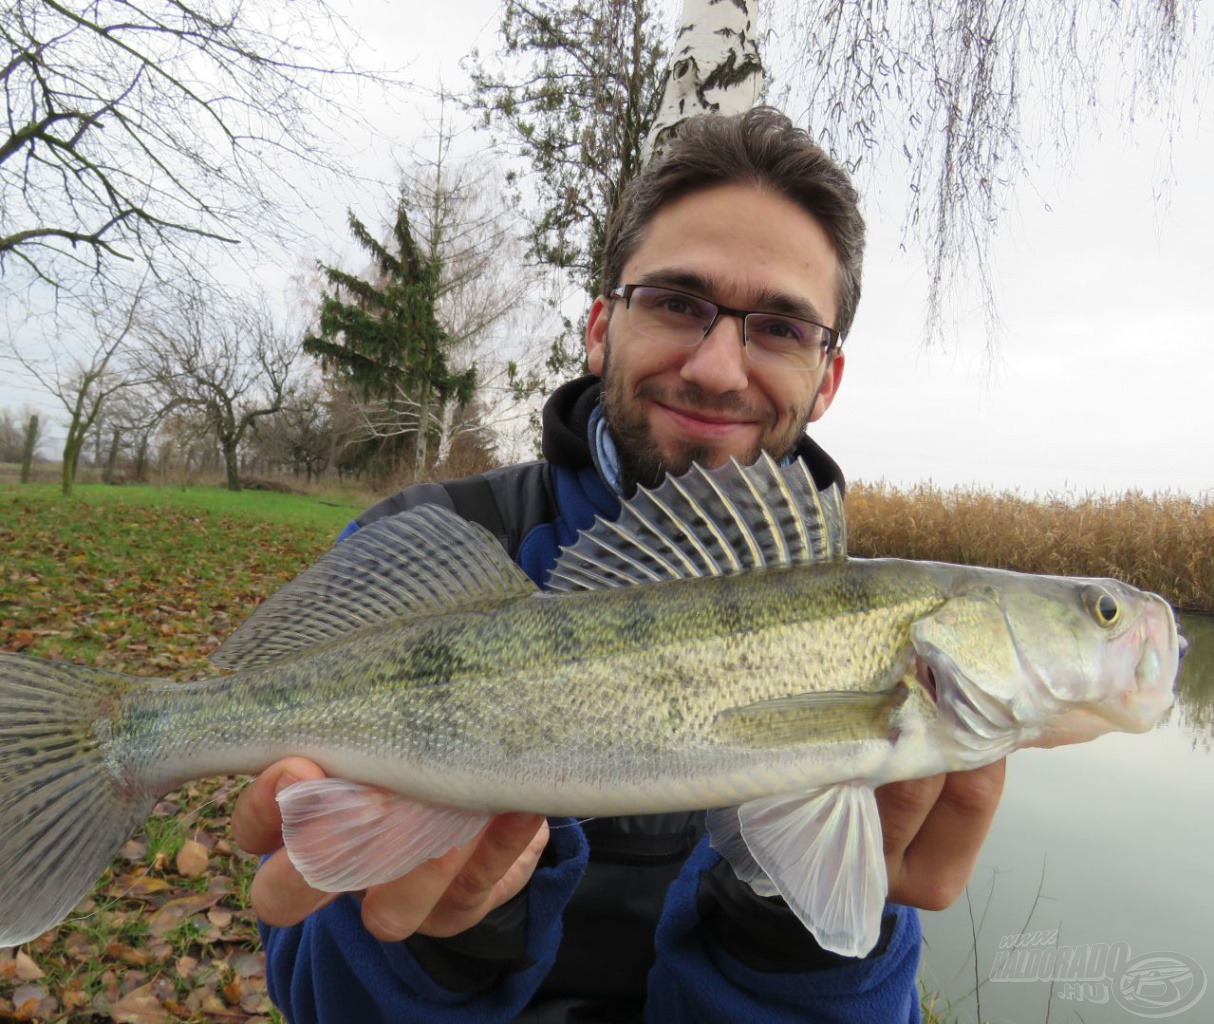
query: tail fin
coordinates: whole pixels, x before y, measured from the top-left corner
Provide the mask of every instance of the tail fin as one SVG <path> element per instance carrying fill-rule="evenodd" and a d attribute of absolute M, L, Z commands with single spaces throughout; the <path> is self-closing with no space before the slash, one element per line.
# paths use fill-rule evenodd
<path fill-rule="evenodd" d="M 64 919 L 98 879 L 131 832 L 149 815 L 157 799 L 123 777 L 106 737 L 105 724 L 118 695 L 134 681 L 112 672 L 0 653 L 0 948 L 27 942 Z"/>

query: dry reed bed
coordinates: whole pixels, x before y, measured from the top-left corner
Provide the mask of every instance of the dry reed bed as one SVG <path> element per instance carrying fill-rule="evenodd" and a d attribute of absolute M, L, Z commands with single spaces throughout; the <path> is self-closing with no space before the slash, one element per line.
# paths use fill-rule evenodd
<path fill-rule="evenodd" d="M 1214 498 L 1196 499 L 1181 495 L 1129 492 L 1116 496 L 1052 497 L 1029 499 L 1013 493 L 964 488 L 943 490 L 927 484 L 901 491 L 886 485 L 858 483 L 848 488 L 847 505 L 850 553 L 864 557 L 893 556 L 999 567 L 1027 572 L 1116 578 L 1161 594 L 1180 609 L 1214 611 Z"/>

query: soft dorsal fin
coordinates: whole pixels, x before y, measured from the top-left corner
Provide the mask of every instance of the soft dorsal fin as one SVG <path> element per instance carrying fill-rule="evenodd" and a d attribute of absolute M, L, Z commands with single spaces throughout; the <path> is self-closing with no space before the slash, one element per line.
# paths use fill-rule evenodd
<path fill-rule="evenodd" d="M 488 531 L 437 505 L 425 505 L 375 522 L 329 550 L 320 560 L 266 600 L 211 656 L 212 662 L 223 668 L 246 669 L 288 657 L 309 648 L 390 623 L 520 598 L 537 589 Z"/>
<path fill-rule="evenodd" d="M 797 459 L 783 468 L 765 453 L 753 466 L 742 467 L 734 459 L 711 471 L 695 465 L 682 477 L 669 477 L 656 489 L 639 488 L 635 497 L 623 503 L 620 516 L 613 523 L 600 519 L 561 555 L 549 578 L 550 589 L 564 591 L 599 589 L 712 575 L 729 575 L 753 569 L 804 564 L 845 557 L 846 531 L 841 495 L 835 485 L 819 492 L 805 463 Z"/>

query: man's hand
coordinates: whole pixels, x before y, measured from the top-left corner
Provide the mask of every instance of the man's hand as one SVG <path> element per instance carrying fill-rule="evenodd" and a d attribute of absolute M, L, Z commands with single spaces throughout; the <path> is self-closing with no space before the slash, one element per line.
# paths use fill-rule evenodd
<path fill-rule="evenodd" d="M 397 941 L 415 933 L 446 938 L 468 929 L 524 888 L 548 840 L 547 821 L 541 816 L 521 813 L 496 815 L 474 840 L 422 865 L 399 879 L 367 889 L 362 896 L 362 921 L 369 932 L 382 941 Z M 326 777 L 317 764 L 302 758 L 289 758 L 270 766 L 239 794 L 232 816 L 232 830 L 237 843 L 250 854 L 273 854 L 261 864 L 252 886 L 251 901 L 256 915 L 267 924 L 279 927 L 293 925 L 338 896 L 311 888 L 294 867 L 282 846 L 282 821 L 275 795 L 291 783 Z"/>
<path fill-rule="evenodd" d="M 894 902 L 929 910 L 944 910 L 963 892 L 990 827 L 1005 783 L 1005 760 L 978 769 L 888 784 L 875 790 L 882 823 L 886 861 L 890 887 L 889 898 Z"/>

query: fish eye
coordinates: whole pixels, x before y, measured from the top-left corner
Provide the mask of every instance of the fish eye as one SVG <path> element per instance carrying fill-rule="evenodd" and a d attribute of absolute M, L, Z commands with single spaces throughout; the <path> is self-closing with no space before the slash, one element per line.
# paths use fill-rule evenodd
<path fill-rule="evenodd" d="M 1117 624 L 1121 616 L 1120 604 L 1104 587 L 1090 586 L 1085 589 L 1083 596 L 1084 602 L 1092 616 L 1101 627 L 1110 628 Z"/>

